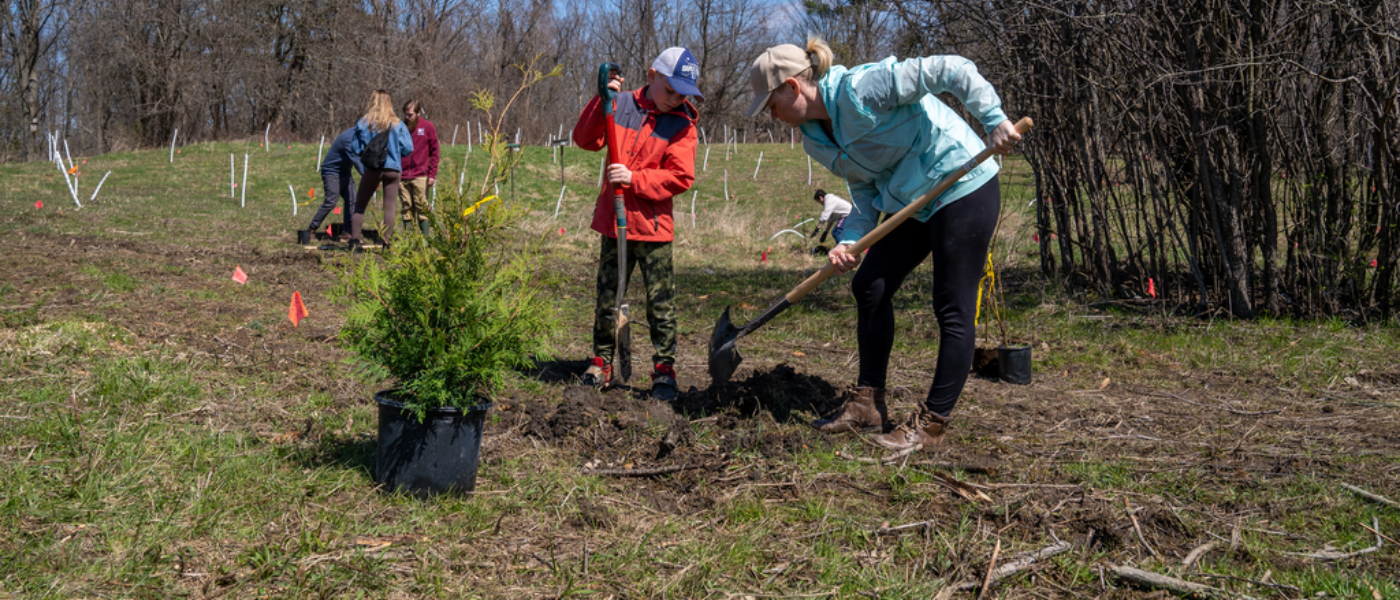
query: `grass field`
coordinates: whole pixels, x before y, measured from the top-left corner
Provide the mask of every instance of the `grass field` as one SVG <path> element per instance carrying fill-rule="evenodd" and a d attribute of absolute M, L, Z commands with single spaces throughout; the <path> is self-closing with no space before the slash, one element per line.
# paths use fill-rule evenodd
<path fill-rule="evenodd" d="M 1160 598 L 1114 574 L 1124 565 L 1257 598 L 1398 598 L 1400 507 L 1365 499 L 1344 485 L 1399 499 L 1400 330 L 1343 323 L 1181 318 L 1150 301 L 1085 303 L 1039 279 L 1030 228 L 1033 193 L 1027 165 L 1012 158 L 1003 173 L 1003 221 L 997 245 L 1012 337 L 1035 347 L 1035 381 L 1021 387 L 974 376 L 968 383 L 946 448 L 881 465 L 882 452 L 860 436 L 825 437 L 806 426 L 855 380 L 855 314 L 846 279 L 833 280 L 741 344 L 747 360 L 729 384 L 711 387 L 705 369 L 709 331 L 726 305 L 745 321 L 823 264 L 809 254 L 815 186 L 845 195 L 843 184 L 816 166 L 809 187 L 805 155 L 785 144 L 744 145 L 728 159 L 714 146 L 692 192 L 676 199 L 681 398 L 673 408 L 646 401 L 646 326 L 632 330 L 642 375 L 627 389 L 600 394 L 571 385 L 588 353 L 598 236 L 589 230 L 600 155 L 565 149 L 562 205 L 555 219 L 562 175 L 548 148 L 529 147 L 504 200 L 532 208 L 523 234 L 548 237 L 560 281 L 555 352 L 501 390 L 489 416 L 476 495 L 423 501 L 381 492 L 374 487 L 375 392 L 391 382 L 363 380 L 336 337 L 343 319 L 336 278 L 354 258 L 341 251 L 304 249 L 292 243 L 321 199 L 315 144 L 276 144 L 264 150 L 256 141 L 182 146 L 172 163 L 166 150 L 74 158 L 81 172 L 78 211 L 53 163 L 0 165 L 0 231 L 7 241 L 0 274 L 0 598 L 644 598 L 976 597 L 988 570 L 1063 541 L 1068 548 L 985 589 L 985 598 Z M 901 417 L 923 397 L 937 352 L 937 326 L 929 304 L 932 270 L 924 264 L 898 295 L 899 329 L 890 373 L 891 411 Z M 467 147 L 445 147 L 440 186 L 456 186 Z M 685 466 L 656 478 L 585 475 L 588 468 L 630 469 Z M 229 154 L 241 183 L 244 153 L 249 155 L 245 205 L 229 193 Z M 294 290 L 304 297 L 311 316 L 294 329 L 285 315 Z M 465 161 L 468 181 L 480 177 L 479 151 Z M 249 274 L 246 286 L 229 280 L 235 265 Z M 88 196 L 107 170 L 112 172 L 95 201 Z"/>

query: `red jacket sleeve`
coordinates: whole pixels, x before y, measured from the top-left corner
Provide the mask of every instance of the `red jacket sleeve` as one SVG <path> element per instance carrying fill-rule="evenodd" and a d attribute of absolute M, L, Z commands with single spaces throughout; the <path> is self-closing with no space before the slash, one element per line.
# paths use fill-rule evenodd
<path fill-rule="evenodd" d="M 694 164 L 697 145 L 697 133 L 693 122 L 670 141 L 658 168 L 633 171 L 632 182 L 633 191 L 636 198 L 656 202 L 667 201 L 691 188 L 695 178 Z"/>
<path fill-rule="evenodd" d="M 435 180 L 437 177 L 440 158 L 439 139 L 434 125 L 430 123 L 430 127 L 427 133 L 429 149 L 428 164 L 428 177 Z"/>
<path fill-rule="evenodd" d="M 603 112 L 600 97 L 595 97 L 585 106 L 572 132 L 573 141 L 580 148 L 590 151 L 598 151 L 606 145 L 605 134 L 605 116 Z"/>

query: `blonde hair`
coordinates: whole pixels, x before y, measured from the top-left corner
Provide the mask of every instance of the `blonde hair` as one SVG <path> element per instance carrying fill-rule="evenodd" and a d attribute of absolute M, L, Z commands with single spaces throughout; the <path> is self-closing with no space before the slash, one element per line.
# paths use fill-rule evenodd
<path fill-rule="evenodd" d="M 395 111 L 391 97 L 387 91 L 380 89 L 373 91 L 366 106 L 365 114 L 361 119 L 371 131 L 377 133 L 392 128 L 401 122 Z"/>
<path fill-rule="evenodd" d="M 809 34 L 806 45 L 806 52 L 811 63 L 810 73 L 809 77 L 811 81 L 818 81 L 825 75 L 832 65 L 834 58 L 834 54 L 827 42 L 815 34 Z"/>

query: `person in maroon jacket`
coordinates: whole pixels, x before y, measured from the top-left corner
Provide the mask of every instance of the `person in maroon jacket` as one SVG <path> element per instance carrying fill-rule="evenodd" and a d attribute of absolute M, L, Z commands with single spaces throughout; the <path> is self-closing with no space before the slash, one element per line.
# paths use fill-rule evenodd
<path fill-rule="evenodd" d="M 422 117 L 422 104 L 416 100 L 410 100 L 403 105 L 404 121 L 411 135 L 414 150 L 403 158 L 401 212 L 405 231 L 410 231 L 410 222 L 416 220 L 420 230 L 425 236 L 428 232 L 427 212 L 431 209 L 427 199 L 428 189 L 435 185 L 440 157 L 438 137 L 433 123 Z"/>
<path fill-rule="evenodd" d="M 687 49 L 675 47 L 663 51 L 647 72 L 647 85 L 641 89 L 616 95 L 614 112 L 615 136 L 623 163 L 607 166 L 605 183 L 598 196 L 591 228 L 601 235 L 593 343 L 594 355 L 580 382 L 597 388 L 610 384 L 613 369 L 609 361 L 616 345 L 611 312 L 615 305 L 618 283 L 618 248 L 612 186 L 623 185 L 626 211 L 627 275 L 638 262 L 647 297 L 647 320 L 654 349 L 651 396 L 669 402 L 678 395 L 675 370 L 676 324 L 672 302 L 674 294 L 672 247 L 674 236 L 671 198 L 689 189 L 695 178 L 694 166 L 697 137 L 695 122 L 697 112 L 685 96 L 703 97 L 696 85 L 699 73 L 698 61 Z M 605 146 L 605 120 L 601 97 L 595 97 L 585 106 L 572 134 L 574 142 L 584 150 L 597 151 Z M 615 91 L 621 90 L 622 79 L 616 77 L 608 86 Z"/>

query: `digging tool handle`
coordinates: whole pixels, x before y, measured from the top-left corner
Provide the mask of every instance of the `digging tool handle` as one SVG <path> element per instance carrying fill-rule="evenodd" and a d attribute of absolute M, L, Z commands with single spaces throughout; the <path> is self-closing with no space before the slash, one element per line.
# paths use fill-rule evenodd
<path fill-rule="evenodd" d="M 880 224 L 847 249 L 850 254 L 858 256 L 920 210 L 929 202 L 943 193 L 960 179 L 994 154 L 992 148 L 986 148 L 965 164 L 944 178 L 930 190 Z M 835 273 L 834 266 L 828 263 L 825 267 L 805 280 L 786 295 L 785 299 L 788 304 L 796 303 Z M 1017 133 L 1024 134 L 1032 128 L 1033 120 L 1026 116 L 1014 125 Z"/>

